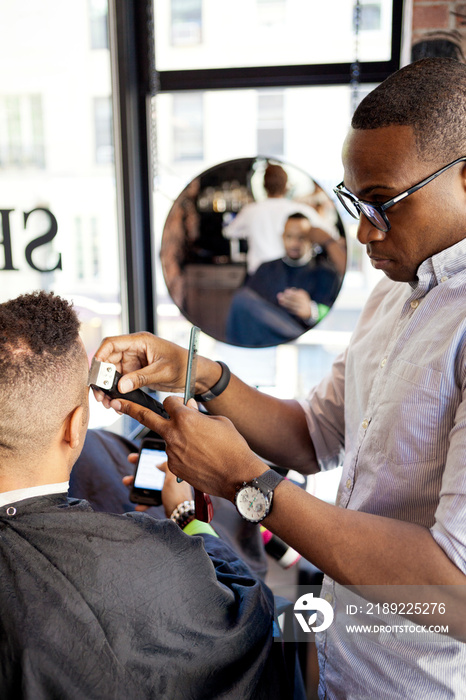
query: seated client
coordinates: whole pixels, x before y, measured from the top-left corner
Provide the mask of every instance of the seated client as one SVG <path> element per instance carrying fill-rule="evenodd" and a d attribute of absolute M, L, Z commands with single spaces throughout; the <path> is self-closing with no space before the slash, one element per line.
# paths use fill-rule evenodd
<path fill-rule="evenodd" d="M 43 291 L 0 304 L 0 608 L 0 698 L 74 698 L 122 700 L 128 698 L 293 698 L 293 688 L 282 655 L 282 645 L 273 643 L 273 595 L 208 525 L 193 521 L 187 526 L 195 536 L 189 536 L 172 519 L 156 520 L 144 513 L 113 514 L 94 511 L 87 502 L 67 497 L 69 473 L 83 446 L 88 420 L 87 355 L 78 334 L 79 322 L 69 303 Z M 167 473 L 163 497 L 166 513 L 191 496 L 190 487 Z"/>
<path fill-rule="evenodd" d="M 264 263 L 248 278 L 244 286 L 237 291 L 233 297 L 227 320 L 226 339 L 230 343 L 253 347 L 265 347 L 294 339 L 313 326 L 324 317 L 335 300 L 343 279 L 337 272 L 329 253 L 329 262 L 323 253 L 316 257 L 313 239 L 313 228 L 309 220 L 299 212 L 288 217 L 282 237 L 286 253 L 284 257 Z M 341 256 L 340 246 L 329 236 L 328 237 L 338 250 L 336 255 Z"/>

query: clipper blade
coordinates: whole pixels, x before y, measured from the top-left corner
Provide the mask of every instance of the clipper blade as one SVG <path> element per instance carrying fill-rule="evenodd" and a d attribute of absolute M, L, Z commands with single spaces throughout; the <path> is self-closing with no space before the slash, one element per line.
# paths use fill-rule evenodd
<path fill-rule="evenodd" d="M 116 369 L 115 365 L 97 360 L 94 357 L 89 371 L 88 382 L 88 386 L 92 385 L 105 390 L 110 390 L 114 384 Z"/>

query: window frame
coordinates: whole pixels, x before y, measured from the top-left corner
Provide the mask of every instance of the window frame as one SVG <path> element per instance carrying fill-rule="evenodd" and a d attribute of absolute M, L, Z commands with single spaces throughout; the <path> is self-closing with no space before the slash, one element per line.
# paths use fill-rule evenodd
<path fill-rule="evenodd" d="M 290 87 L 328 85 L 345 85 L 349 83 L 353 63 L 285 65 L 265 66 L 162 71 L 158 72 L 159 88 L 160 92 L 172 92 L 180 90 L 204 90 L 248 88 Z M 400 59 L 402 35 L 403 0 L 393 0 L 392 13 L 392 28 L 391 57 L 389 61 L 360 62 L 360 83 L 379 83 L 400 67 Z"/>

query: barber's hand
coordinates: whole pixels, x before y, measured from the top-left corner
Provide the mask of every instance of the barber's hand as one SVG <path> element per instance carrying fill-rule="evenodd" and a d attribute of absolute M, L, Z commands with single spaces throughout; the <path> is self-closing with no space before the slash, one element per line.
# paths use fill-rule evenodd
<path fill-rule="evenodd" d="M 323 245 L 334 239 L 327 231 L 326 231 L 317 227 L 313 226 L 310 231 L 310 238 L 312 242 L 317 245 Z"/>
<path fill-rule="evenodd" d="M 277 294 L 277 298 L 279 305 L 283 307 L 293 314 L 304 320 L 311 318 L 311 298 L 307 291 L 303 289 L 292 288 L 288 288 Z"/>
<path fill-rule="evenodd" d="M 187 358 L 187 351 L 176 345 L 146 332 L 105 338 L 96 353 L 96 359 L 114 364 L 118 372 L 124 375 L 120 380 L 118 387 L 121 392 L 125 393 L 145 386 L 155 389 L 178 392 L 182 392 L 184 388 Z M 94 392 L 98 401 L 103 401 L 108 408 L 110 402 L 102 392 Z"/>
<path fill-rule="evenodd" d="M 170 416 L 170 420 L 166 420 L 150 410 L 128 401 L 119 399 L 111 401 L 111 406 L 117 410 L 129 415 L 161 435 L 165 441 L 169 470 L 203 492 L 234 500 L 237 486 L 244 481 L 249 481 L 267 470 L 266 466 L 250 449 L 247 443 L 227 418 L 219 416 L 209 416 L 199 413 L 195 401 L 191 400 L 185 405 L 180 397 L 170 396 L 164 402 L 164 407 Z"/>
<path fill-rule="evenodd" d="M 123 375 L 118 384 L 119 392 L 124 393 L 144 387 L 165 391 L 180 393 L 184 390 L 187 364 L 188 351 L 177 345 L 147 332 L 141 332 L 132 334 L 105 338 L 101 344 L 95 355 L 96 359 L 114 364 L 118 372 Z M 219 364 L 206 358 L 198 357 L 196 390 L 201 393 L 214 385 L 219 380 L 221 373 L 221 368 Z M 102 391 L 94 390 L 95 398 L 109 408 L 110 400 Z"/>
<path fill-rule="evenodd" d="M 166 515 L 169 517 L 175 508 L 184 501 L 193 499 L 193 493 L 192 488 L 187 482 L 177 483 L 176 478 L 167 468 L 166 462 L 156 467 L 165 472 L 166 477 L 162 489 L 162 501 Z M 136 464 L 139 456 L 138 453 L 132 453 L 128 455 L 128 461 L 132 464 Z M 122 480 L 125 485 L 129 487 L 133 484 L 134 476 L 125 476 Z M 136 511 L 145 512 L 150 506 L 139 504 L 135 508 Z"/>

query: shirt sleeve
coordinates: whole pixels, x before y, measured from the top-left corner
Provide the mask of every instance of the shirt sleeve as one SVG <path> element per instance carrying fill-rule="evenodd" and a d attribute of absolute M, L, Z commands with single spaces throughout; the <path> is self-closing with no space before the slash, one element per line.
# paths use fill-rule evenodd
<path fill-rule="evenodd" d="M 327 470 L 337 467 L 342 462 L 344 451 L 345 422 L 344 413 L 346 351 L 335 360 L 330 374 L 319 383 L 310 393 L 307 399 L 301 402 L 305 414 L 310 435 L 314 445 L 318 462 L 321 470 Z"/>
<path fill-rule="evenodd" d="M 439 503 L 435 515 L 435 523 L 431 529 L 432 536 L 450 559 L 462 572 L 466 574 L 466 420 L 466 364 L 465 351 L 463 350 L 461 363 L 463 376 L 462 383 L 462 398 L 455 415 L 454 425 L 449 437 L 449 445 L 445 467 L 442 480 Z"/>
<path fill-rule="evenodd" d="M 223 229 L 222 234 L 226 239 L 239 239 L 248 237 L 250 224 L 249 220 L 250 216 L 250 212 L 249 205 L 245 205 L 238 213 L 232 221 Z"/>
<path fill-rule="evenodd" d="M 209 534 L 215 537 L 218 537 L 218 535 L 210 524 L 195 519 L 190 522 L 183 528 L 183 532 L 188 535 Z"/>

